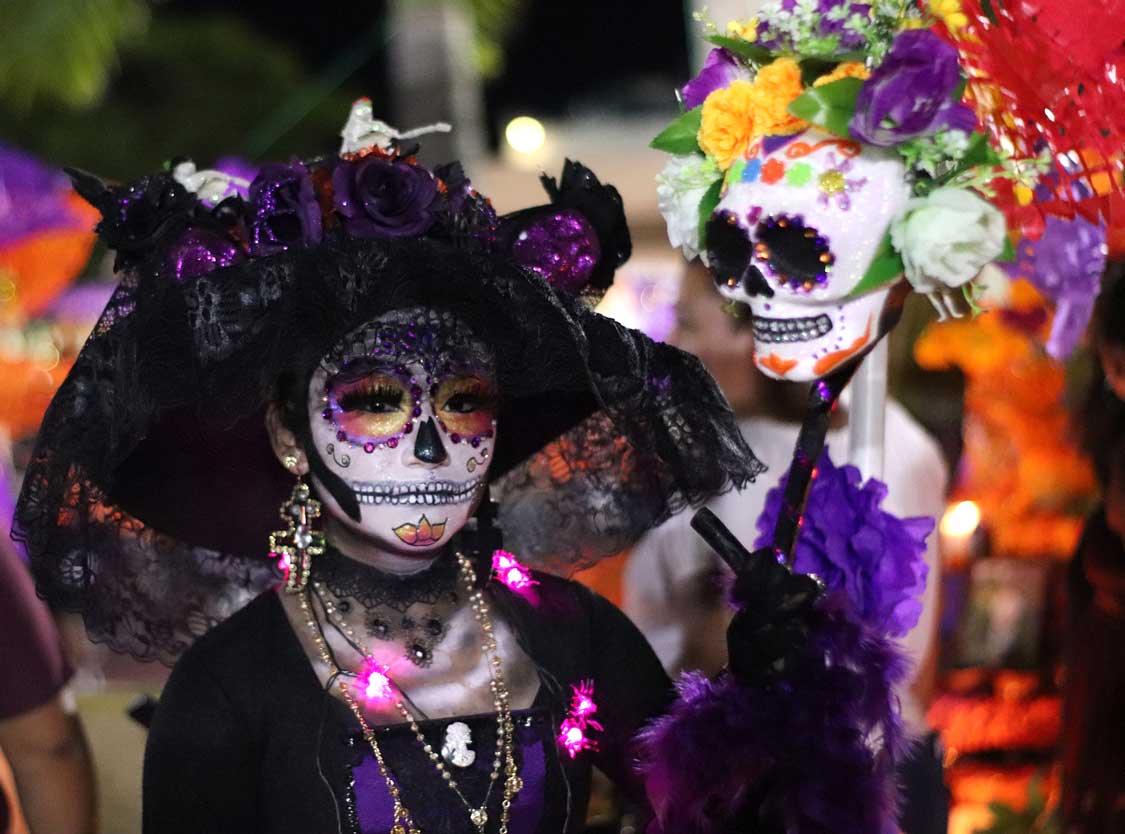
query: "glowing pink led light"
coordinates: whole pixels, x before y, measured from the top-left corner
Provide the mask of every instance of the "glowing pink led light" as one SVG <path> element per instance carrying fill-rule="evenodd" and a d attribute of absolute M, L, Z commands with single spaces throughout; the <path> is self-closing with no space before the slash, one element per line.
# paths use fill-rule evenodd
<path fill-rule="evenodd" d="M 388 668 L 370 660 L 367 669 L 360 677 L 359 682 L 368 701 L 387 701 L 393 699 L 392 683 L 388 674 Z"/>
<path fill-rule="evenodd" d="M 272 552 L 269 556 L 278 560 L 277 565 L 278 569 L 283 575 L 283 581 L 288 582 L 289 577 L 292 567 L 288 554 Z"/>
<path fill-rule="evenodd" d="M 558 739 L 559 743 L 572 759 L 585 750 L 597 750 L 597 743 L 593 740 L 588 738 L 584 727 L 582 723 L 572 718 L 565 718 L 561 724 Z"/>
<path fill-rule="evenodd" d="M 597 750 L 597 742 L 589 737 L 589 730 L 603 731 L 603 726 L 591 716 L 597 711 L 597 705 L 593 698 L 593 681 L 587 680 L 572 686 L 572 697 L 567 717 L 561 722 L 558 737 L 558 742 L 572 759 L 584 750 Z"/>
<path fill-rule="evenodd" d="M 539 583 L 532 578 L 530 570 L 519 562 L 512 553 L 502 550 L 496 550 L 493 555 L 492 567 L 498 580 L 514 591 L 524 591 Z"/>
<path fill-rule="evenodd" d="M 593 690 L 593 684 L 592 680 L 586 680 L 576 686 L 572 686 L 572 696 L 570 710 L 570 714 L 577 718 L 587 718 L 597 711 L 596 703 L 592 700 Z"/>

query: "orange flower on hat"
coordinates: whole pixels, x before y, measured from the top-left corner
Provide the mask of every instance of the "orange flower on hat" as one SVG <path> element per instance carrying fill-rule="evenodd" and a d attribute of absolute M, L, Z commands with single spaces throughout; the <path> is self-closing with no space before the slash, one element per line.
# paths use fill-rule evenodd
<path fill-rule="evenodd" d="M 759 70 L 754 80 L 752 97 L 755 105 L 755 131 L 757 136 L 793 134 L 807 127 L 808 123 L 789 113 L 787 107 L 806 90 L 802 81 L 800 67 L 793 58 L 780 58 Z"/>
<path fill-rule="evenodd" d="M 818 87 L 846 78 L 857 78 L 863 80 L 870 78 L 870 72 L 862 62 L 845 62 L 840 64 L 830 73 L 820 76 L 814 81 L 813 86 Z"/>
<path fill-rule="evenodd" d="M 708 95 L 703 104 L 698 140 L 700 147 L 722 170 L 726 170 L 733 162 L 742 157 L 746 149 L 756 134 L 755 85 L 743 80 L 736 80 L 726 87 L 715 90 Z"/>

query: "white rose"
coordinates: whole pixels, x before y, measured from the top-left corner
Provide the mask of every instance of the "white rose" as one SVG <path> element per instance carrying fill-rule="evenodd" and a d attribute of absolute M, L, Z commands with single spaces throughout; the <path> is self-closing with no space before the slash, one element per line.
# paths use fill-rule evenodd
<path fill-rule="evenodd" d="M 669 241 L 673 246 L 682 248 L 685 256 L 689 261 L 698 255 L 700 246 L 699 233 L 700 222 L 699 207 L 705 193 L 722 175 L 717 165 L 703 156 L 673 156 L 656 178 L 659 210 L 666 221 Z"/>
<path fill-rule="evenodd" d="M 957 288 L 972 280 L 985 266 L 1003 253 L 1006 230 L 1005 220 L 1001 212 L 971 190 L 946 187 L 936 189 L 926 196 L 910 200 L 901 215 L 893 222 L 890 230 L 892 243 L 903 259 L 906 277 L 917 292 L 932 293 L 944 288 Z"/>

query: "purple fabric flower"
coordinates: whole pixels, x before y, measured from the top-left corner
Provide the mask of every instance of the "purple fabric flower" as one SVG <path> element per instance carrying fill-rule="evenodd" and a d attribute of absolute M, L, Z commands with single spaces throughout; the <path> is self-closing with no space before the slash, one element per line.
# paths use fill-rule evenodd
<path fill-rule="evenodd" d="M 1055 304 L 1055 312 L 1046 350 L 1055 359 L 1064 360 L 1071 354 L 1086 329 L 1100 288 L 1100 281 L 1107 257 L 1105 228 L 1080 218 L 1070 220 L 1048 215 L 1043 235 L 1037 243 L 1023 239 L 1017 249 L 1017 261 L 1007 269 L 1013 275 L 1027 278 Z"/>
<path fill-rule="evenodd" d="M 296 245 L 318 244 L 322 238 L 322 218 L 311 175 L 303 164 L 295 161 L 288 164 L 273 164 L 264 166 L 251 184 L 249 190 L 250 216 L 250 245 L 252 254 L 256 256 L 276 254 Z"/>
<path fill-rule="evenodd" d="M 190 226 L 166 252 L 167 272 L 179 283 L 231 265 L 241 258 L 242 252 L 231 240 L 214 232 Z"/>
<path fill-rule="evenodd" d="M 918 136 L 930 135 L 947 126 L 970 131 L 976 120 L 970 110 L 951 99 L 961 79 L 957 50 L 928 30 L 910 30 L 897 35 L 888 56 L 863 84 L 855 105 L 855 113 L 849 125 L 852 135 L 869 144 L 886 147 L 896 145 Z"/>
<path fill-rule="evenodd" d="M 238 156 L 225 156 L 215 160 L 214 169 L 250 183 L 255 179 L 261 169 L 260 165 L 248 161 Z M 244 199 L 249 198 L 248 189 L 232 183 L 232 190 Z"/>
<path fill-rule="evenodd" d="M 796 549 L 795 571 L 814 574 L 826 583 L 827 591 L 844 590 L 858 617 L 877 631 L 894 636 L 904 636 L 918 621 L 928 568 L 923 558 L 926 537 L 935 527 L 931 517 L 901 519 L 879 508 L 888 491 L 886 485 L 874 478 L 861 485 L 861 475 L 855 466 L 834 467 L 826 448 L 818 464 Z M 764 510 L 757 523 L 760 534 L 755 547 L 768 546 L 782 505 L 785 479 L 768 493 Z"/>
<path fill-rule="evenodd" d="M 377 157 L 370 157 L 356 162 L 341 162 L 333 173 L 334 202 L 337 209 L 344 218 L 346 231 L 355 237 L 368 238 L 409 237 L 423 234 L 433 225 L 439 191 L 434 177 L 424 168 L 399 161 L 392 161 Z"/>
<path fill-rule="evenodd" d="M 732 53 L 722 48 L 714 48 L 708 55 L 704 65 L 696 77 L 687 83 L 681 90 L 684 107 L 690 110 L 702 104 L 709 94 L 715 90 L 725 87 L 738 78 L 749 79 L 749 74 L 738 62 Z"/>

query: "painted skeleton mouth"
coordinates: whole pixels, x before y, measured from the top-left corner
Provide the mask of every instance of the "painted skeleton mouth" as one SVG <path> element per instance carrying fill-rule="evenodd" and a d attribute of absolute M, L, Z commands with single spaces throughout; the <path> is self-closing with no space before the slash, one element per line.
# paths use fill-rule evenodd
<path fill-rule="evenodd" d="M 832 329 L 832 322 L 828 315 L 821 314 L 814 317 L 792 318 L 781 319 L 752 316 L 752 323 L 755 340 L 763 343 L 796 342 L 810 341 L 827 335 Z"/>
<path fill-rule="evenodd" d="M 402 505 L 410 504 L 431 505 L 445 505 L 462 503 L 471 499 L 483 488 L 485 481 L 482 476 L 465 482 L 439 481 L 412 483 L 390 482 L 363 482 L 353 481 L 350 485 L 360 504 L 379 504 Z"/>

